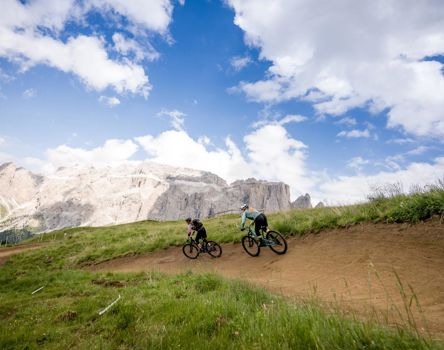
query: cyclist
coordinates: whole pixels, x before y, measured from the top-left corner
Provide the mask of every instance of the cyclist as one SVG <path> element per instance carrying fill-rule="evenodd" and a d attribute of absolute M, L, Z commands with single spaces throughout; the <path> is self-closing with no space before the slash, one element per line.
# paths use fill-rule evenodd
<path fill-rule="evenodd" d="M 241 224 L 241 228 L 242 232 L 245 228 L 245 224 L 247 218 L 254 221 L 255 227 L 255 233 L 257 237 L 261 240 L 261 235 L 260 230 L 261 228 L 265 228 L 267 233 L 268 231 L 269 233 L 268 222 L 266 216 L 253 208 L 248 206 L 247 204 L 243 204 L 240 209 L 241 209 L 242 213 Z"/>
<path fill-rule="evenodd" d="M 196 231 L 196 236 L 195 240 L 197 243 L 200 250 L 202 250 L 202 244 L 201 246 L 200 241 L 202 239 L 204 244 L 205 243 L 206 243 L 207 239 L 206 241 L 207 236 L 205 227 L 204 227 L 202 222 L 198 219 L 193 219 L 193 220 L 189 217 L 184 221 L 186 221 L 188 225 L 187 229 L 188 235 L 188 237 L 192 237 L 193 231 Z M 206 247 L 206 244 L 203 245 Z"/>

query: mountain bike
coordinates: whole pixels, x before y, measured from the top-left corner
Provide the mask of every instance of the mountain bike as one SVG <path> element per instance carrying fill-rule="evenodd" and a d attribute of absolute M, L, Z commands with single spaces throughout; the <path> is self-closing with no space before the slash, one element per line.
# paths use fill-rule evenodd
<path fill-rule="evenodd" d="M 208 253 L 211 257 L 216 258 L 220 257 L 222 253 L 222 248 L 217 242 L 213 241 L 204 241 L 200 249 L 198 243 L 192 238 L 194 237 L 189 237 L 183 246 L 182 250 L 185 256 L 191 259 L 196 259 L 200 253 Z"/>
<path fill-rule="evenodd" d="M 254 230 L 252 228 L 253 223 L 248 226 L 248 234 L 242 237 L 242 245 L 245 251 L 251 256 L 259 256 L 261 247 L 268 247 L 277 254 L 281 255 L 286 253 L 288 247 L 285 239 L 283 235 L 276 231 L 272 231 L 266 232 L 264 227 L 260 228 L 261 236 L 257 237 Z"/>

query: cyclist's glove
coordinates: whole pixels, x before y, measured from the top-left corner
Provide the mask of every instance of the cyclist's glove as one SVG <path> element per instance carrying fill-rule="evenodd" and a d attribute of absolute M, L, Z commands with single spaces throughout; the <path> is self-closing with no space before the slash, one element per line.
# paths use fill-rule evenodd
<path fill-rule="evenodd" d="M 244 228 L 239 229 L 242 231 L 243 231 L 246 229 Z"/>

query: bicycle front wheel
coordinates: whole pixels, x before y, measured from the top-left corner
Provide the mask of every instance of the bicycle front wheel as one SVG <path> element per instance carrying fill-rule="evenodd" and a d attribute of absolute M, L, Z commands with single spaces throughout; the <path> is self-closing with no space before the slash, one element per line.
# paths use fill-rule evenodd
<path fill-rule="evenodd" d="M 184 255 L 189 258 L 191 259 L 195 259 L 197 258 L 199 254 L 199 250 L 198 247 L 193 244 L 189 243 L 188 243 L 184 245 L 182 249 Z"/>
<path fill-rule="evenodd" d="M 214 241 L 208 241 L 207 244 L 207 250 L 208 254 L 214 258 L 216 258 L 220 257 L 222 253 L 222 249 L 219 244 Z"/>
<path fill-rule="evenodd" d="M 266 236 L 266 239 L 270 241 L 273 244 L 269 245 L 269 246 L 271 250 L 277 254 L 281 255 L 286 253 L 288 246 L 287 248 L 287 243 L 285 239 L 282 234 L 276 231 L 269 231 Z"/>
<path fill-rule="evenodd" d="M 255 239 L 250 236 L 247 235 L 242 238 L 242 245 L 244 249 L 249 255 L 254 257 L 259 255 L 260 251 L 260 248 L 258 243 Z"/>

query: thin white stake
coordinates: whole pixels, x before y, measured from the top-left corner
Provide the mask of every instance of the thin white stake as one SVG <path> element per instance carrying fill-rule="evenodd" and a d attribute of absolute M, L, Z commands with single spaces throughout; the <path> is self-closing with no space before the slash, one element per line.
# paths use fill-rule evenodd
<path fill-rule="evenodd" d="M 117 301 L 121 299 L 121 295 L 119 294 L 118 298 L 109 305 L 106 308 L 99 312 L 100 317 L 102 315 L 110 309 Z"/>
<path fill-rule="evenodd" d="M 32 295 L 38 292 L 44 288 L 44 286 L 41 287 L 32 292 L 31 295 Z"/>

